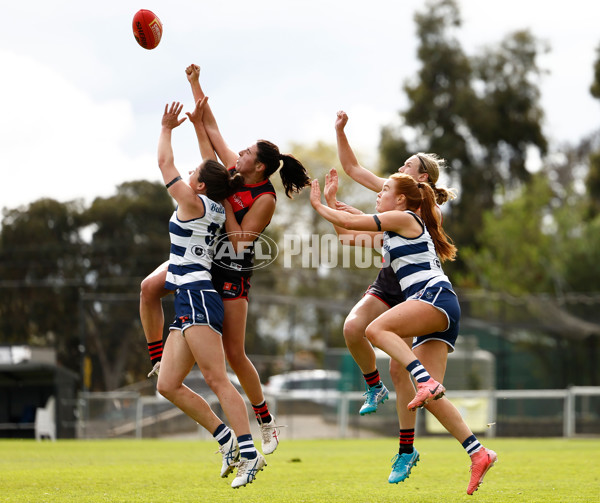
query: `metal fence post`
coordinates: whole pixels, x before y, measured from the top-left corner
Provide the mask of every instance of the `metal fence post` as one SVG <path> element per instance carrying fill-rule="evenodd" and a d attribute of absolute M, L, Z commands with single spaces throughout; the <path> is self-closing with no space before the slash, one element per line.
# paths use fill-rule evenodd
<path fill-rule="evenodd" d="M 563 430 L 563 436 L 567 438 L 572 438 L 575 433 L 575 396 L 573 388 L 569 387 L 565 396 L 564 401 L 564 410 L 563 417 L 564 415 Z"/>
<path fill-rule="evenodd" d="M 489 422 L 487 431 L 486 432 L 486 437 L 492 438 L 496 436 L 497 404 L 497 399 L 495 390 L 490 390 L 489 394 L 488 411 Z"/>
<path fill-rule="evenodd" d="M 143 411 L 144 403 L 142 397 L 138 396 L 136 399 L 136 416 L 135 420 L 136 424 L 136 439 L 141 439 L 143 431 L 142 423 L 143 419 Z"/>
<path fill-rule="evenodd" d="M 338 415 L 338 419 L 339 435 L 341 438 L 345 438 L 347 434 L 348 422 L 348 409 L 349 405 L 348 394 L 347 392 L 341 392 L 340 397 Z"/>

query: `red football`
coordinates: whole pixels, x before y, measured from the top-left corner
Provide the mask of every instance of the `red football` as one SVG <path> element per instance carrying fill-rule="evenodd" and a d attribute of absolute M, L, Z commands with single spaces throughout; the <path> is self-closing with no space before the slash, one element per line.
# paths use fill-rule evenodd
<path fill-rule="evenodd" d="M 161 40 L 162 32 L 162 24 L 158 17 L 154 13 L 149 10 L 141 9 L 134 15 L 133 22 L 133 30 L 134 36 L 139 45 L 144 48 L 150 50 L 156 48 Z"/>

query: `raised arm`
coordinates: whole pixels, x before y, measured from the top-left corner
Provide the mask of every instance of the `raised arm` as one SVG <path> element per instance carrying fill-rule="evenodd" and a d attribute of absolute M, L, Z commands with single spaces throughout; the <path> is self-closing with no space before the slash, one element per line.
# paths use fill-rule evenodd
<path fill-rule="evenodd" d="M 215 117 L 210 106 L 207 104 L 204 112 L 203 119 L 204 125 L 208 136 L 218 156 L 226 167 L 230 167 L 234 166 L 238 158 L 238 153 L 231 149 L 222 137 Z M 186 69 L 186 75 L 191 87 L 195 102 L 202 100 L 205 96 L 199 81 L 200 67 L 194 64 L 190 64 Z"/>
<path fill-rule="evenodd" d="M 348 115 L 344 112 L 340 110 L 337 114 L 335 125 L 338 154 L 340 162 L 345 172 L 355 181 L 369 189 L 378 192 L 382 190 L 385 179 L 379 177 L 361 165 L 359 163 L 349 143 L 346 135 L 344 129 L 348 121 Z"/>
<path fill-rule="evenodd" d="M 170 107 L 166 104 L 161 123 L 161 130 L 158 143 L 158 152 L 157 154 L 159 167 L 163 176 L 164 183 L 167 185 L 180 176 L 178 171 L 174 163 L 174 156 L 171 142 L 172 134 L 172 130 L 177 127 L 187 119 L 184 117 L 180 118 L 178 117 L 183 107 L 179 102 L 173 102 Z"/>
<path fill-rule="evenodd" d="M 186 117 L 179 118 L 183 105 L 177 102 L 173 102 L 170 107 L 166 104 L 161 123 L 161 130 L 158 143 L 158 151 L 157 155 L 159 168 L 162 174 L 164 182 L 170 194 L 178 203 L 178 215 L 182 218 L 198 218 L 204 216 L 204 206 L 191 187 L 181 177 L 175 165 L 171 139 L 172 139 L 172 130 L 182 124 L 186 119 Z"/>
<path fill-rule="evenodd" d="M 214 149 L 206 131 L 203 121 L 203 117 L 207 106 L 208 97 L 205 97 L 197 101 L 193 113 L 186 113 L 194 127 L 198 141 L 202 160 L 212 159 L 216 161 L 217 159 Z"/>

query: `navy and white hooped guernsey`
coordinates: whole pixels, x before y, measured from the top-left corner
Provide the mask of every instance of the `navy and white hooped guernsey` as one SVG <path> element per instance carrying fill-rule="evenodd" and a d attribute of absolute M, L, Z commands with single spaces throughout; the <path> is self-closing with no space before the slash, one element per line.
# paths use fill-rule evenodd
<path fill-rule="evenodd" d="M 214 252 L 214 242 L 226 219 L 224 207 L 219 203 L 213 201 L 204 195 L 198 195 L 205 207 L 205 213 L 203 217 L 181 222 L 177 216 L 177 210 L 175 210 L 169 221 L 169 229 L 171 244 L 168 270 L 165 284 L 165 288 L 169 290 L 186 289 L 212 289 L 210 269 Z"/>
<path fill-rule="evenodd" d="M 413 211 L 405 211 L 414 217 L 423 229 L 422 233 L 414 238 L 408 238 L 391 231 L 384 231 L 383 251 L 386 257 L 386 262 L 390 264 L 397 277 L 403 294 L 406 299 L 419 292 L 427 286 L 438 284 L 452 290 L 452 286 L 449 279 L 444 273 L 432 239 L 426 227 L 420 218 Z"/>

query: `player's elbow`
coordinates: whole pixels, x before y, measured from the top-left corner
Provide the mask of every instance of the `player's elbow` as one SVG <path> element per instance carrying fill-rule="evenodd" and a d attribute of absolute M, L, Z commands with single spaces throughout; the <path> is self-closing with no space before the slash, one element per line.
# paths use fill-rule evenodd
<path fill-rule="evenodd" d="M 349 214 L 343 214 L 340 221 L 339 226 L 345 230 L 352 230 L 354 226 L 354 224 L 353 220 Z"/>
<path fill-rule="evenodd" d="M 172 159 L 170 156 L 164 155 L 160 155 L 159 153 L 158 160 L 158 165 L 161 170 L 161 171 L 166 169 L 174 163 L 172 163 Z"/>
<path fill-rule="evenodd" d="M 352 176 L 357 170 L 358 166 L 354 164 L 346 162 L 342 163 L 342 167 L 345 173 L 352 177 Z"/>

